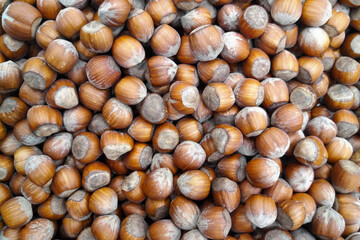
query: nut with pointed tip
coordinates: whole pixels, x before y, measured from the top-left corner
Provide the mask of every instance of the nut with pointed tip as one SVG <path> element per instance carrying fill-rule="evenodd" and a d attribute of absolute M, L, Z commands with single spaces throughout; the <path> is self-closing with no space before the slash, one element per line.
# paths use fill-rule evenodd
<path fill-rule="evenodd" d="M 71 149 L 73 138 L 72 134 L 67 132 L 62 132 L 53 135 L 50 137 L 44 142 L 43 149 L 44 154 L 49 156 L 50 157 L 54 160 L 59 160 L 65 158 L 69 153 Z"/>
<path fill-rule="evenodd" d="M 249 44 L 245 38 L 244 36 L 239 33 L 235 32 L 227 32 L 223 35 L 224 43 L 224 47 L 221 53 L 220 54 L 221 57 L 229 63 L 237 63 L 246 59 L 249 55 L 250 51 Z"/>
<path fill-rule="evenodd" d="M 129 76 L 127 76 L 123 78 L 116 84 L 115 89 L 115 95 L 119 100 L 125 104 L 130 105 L 135 105 L 141 103 L 146 96 L 147 94 L 147 90 L 145 84 L 139 79 L 135 77 Z"/>
<path fill-rule="evenodd" d="M 295 105 L 291 103 L 280 106 L 272 113 L 271 120 L 271 125 L 275 127 L 277 127 L 283 130 L 288 133 L 295 132 L 301 129 L 303 122 L 303 115 L 301 110 Z"/>
<path fill-rule="evenodd" d="M 160 153 L 156 153 L 152 158 L 150 169 L 152 171 L 159 168 L 168 168 L 174 175 L 177 171 L 178 170 L 173 161 L 173 155 L 171 154 Z"/>
<path fill-rule="evenodd" d="M 179 131 L 181 141 L 188 141 L 199 142 L 203 137 L 203 129 L 201 124 L 194 119 L 192 118 L 181 118 L 176 125 Z"/>
<path fill-rule="evenodd" d="M 101 148 L 105 155 L 105 156 L 111 160 L 115 160 L 119 159 L 120 156 L 130 151 L 133 147 L 134 146 L 134 142 L 132 138 L 126 133 L 119 132 L 113 131 L 106 131 L 101 135 L 100 144 Z"/>
<path fill-rule="evenodd" d="M 338 129 L 336 125 L 332 120 L 328 118 L 323 116 L 318 116 L 320 117 L 312 118 L 307 125 L 306 130 L 305 130 L 307 134 L 318 137 L 324 144 L 328 144 L 337 134 Z"/>
<path fill-rule="evenodd" d="M 236 4 L 226 4 L 221 7 L 217 14 L 217 20 L 219 25 L 223 30 L 227 32 L 232 31 L 237 31 L 238 29 L 238 22 L 240 18 L 243 13 L 243 9 L 239 6 Z"/>

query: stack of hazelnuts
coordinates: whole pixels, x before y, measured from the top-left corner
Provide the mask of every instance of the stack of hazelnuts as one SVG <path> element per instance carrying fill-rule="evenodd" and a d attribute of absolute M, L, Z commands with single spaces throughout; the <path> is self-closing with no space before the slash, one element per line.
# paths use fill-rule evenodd
<path fill-rule="evenodd" d="M 360 106 L 360 0 L 8 0 L 0 1 L 0 240 L 40 240 L 63 239 L 90 240 L 202 240 L 210 239 L 241 240 L 271 240 L 360 239 L 360 137 L 359 128 Z"/>

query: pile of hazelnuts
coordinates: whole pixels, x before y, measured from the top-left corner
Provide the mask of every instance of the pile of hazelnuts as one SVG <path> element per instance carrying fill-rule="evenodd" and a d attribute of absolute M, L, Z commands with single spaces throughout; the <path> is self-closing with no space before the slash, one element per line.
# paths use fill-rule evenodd
<path fill-rule="evenodd" d="M 265 240 L 360 239 L 360 137 L 359 128 L 360 106 L 360 0 L 0 0 L 0 240 L 40 240 L 63 239 L 92 240 L 204 240 L 209 239 L 242 240 L 260 239 Z"/>

